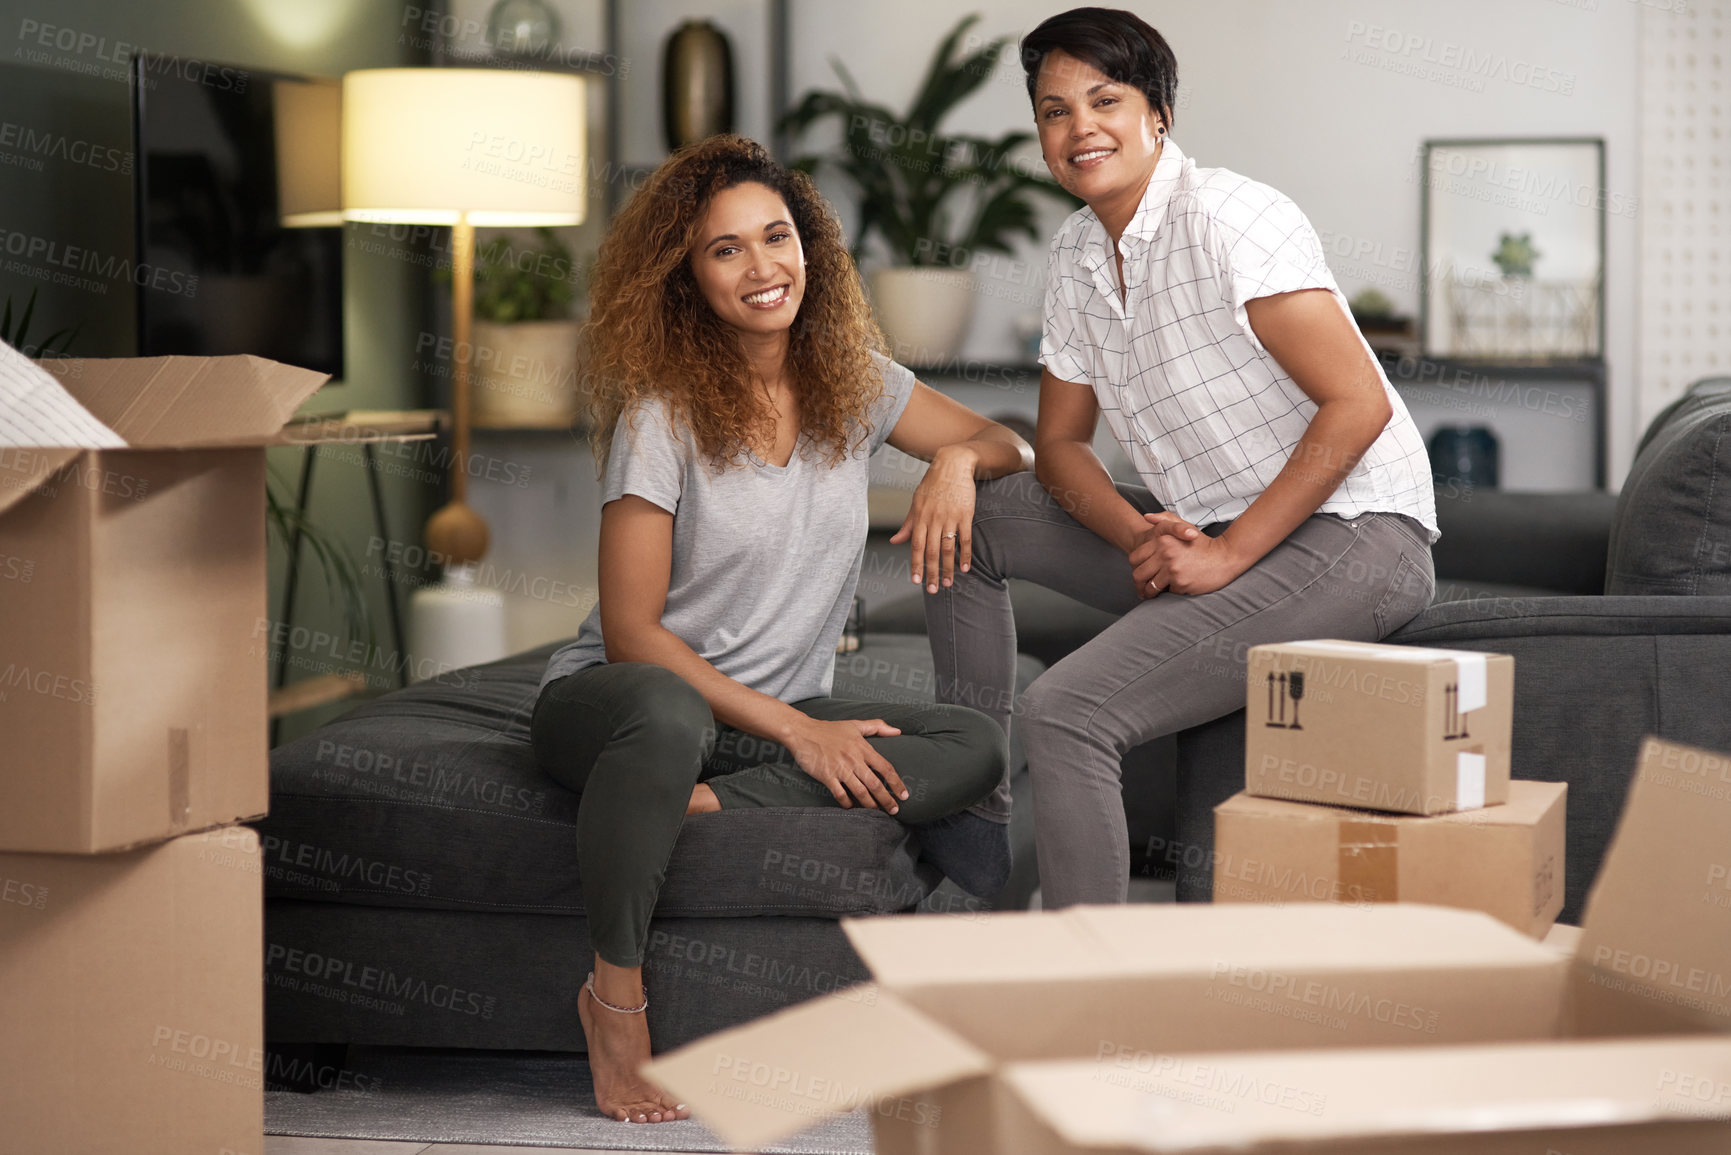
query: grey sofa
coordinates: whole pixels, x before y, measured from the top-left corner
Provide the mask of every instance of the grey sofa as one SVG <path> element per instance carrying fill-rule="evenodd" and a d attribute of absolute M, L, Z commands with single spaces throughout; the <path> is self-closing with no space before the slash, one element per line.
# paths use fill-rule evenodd
<path fill-rule="evenodd" d="M 289 1044 L 351 1044 L 583 1051 L 574 998 L 591 959 L 576 861 L 575 796 L 541 774 L 527 742 L 527 724 L 550 646 L 388 694 L 271 753 L 271 814 L 258 825 L 264 847 L 266 907 L 266 1036 L 279 1051 Z M 689 819 L 681 832 L 652 924 L 646 973 L 652 1033 L 658 1047 L 668 1048 L 866 977 L 837 923 L 845 915 L 980 907 L 918 858 L 917 838 L 875 810 L 812 809 L 728 811 Z M 837 657 L 836 695 L 874 700 L 930 700 L 933 675 L 925 639 L 875 636 L 860 651 Z M 1013 786 L 1026 795 L 1024 763 L 1012 745 Z M 1017 674 L 1024 686 L 1042 667 L 1025 657 Z M 1015 836 L 1032 841 L 1024 821 Z"/>
<path fill-rule="evenodd" d="M 1456 600 L 1438 601 L 1388 640 L 1396 643 L 1510 653 L 1516 662 L 1512 765 L 1515 777 L 1569 782 L 1564 921 L 1576 921 L 1620 814 L 1642 736 L 1649 734 L 1720 750 L 1731 750 L 1731 520 L 1731 393 L 1702 387 L 1653 419 L 1619 495 L 1487 495 L 1440 510 L 1444 537 L 1438 544 L 1438 573 L 1447 561 L 1468 571 L 1452 583 L 1439 579 L 1439 594 L 1452 593 Z M 1172 857 L 1181 899 L 1206 899 L 1210 889 L 1214 807 L 1243 786 L 1244 714 L 1240 712 L 1178 735 L 1178 820 Z M 1558 597 L 1544 591 L 1573 582 L 1594 592 Z M 1600 528 L 1594 506 L 1609 502 L 1609 521 Z"/>
<path fill-rule="evenodd" d="M 1433 550 L 1438 585 L 1433 605 L 1389 640 L 1393 642 L 1507 652 L 1517 656 L 1514 770 L 1519 777 L 1570 781 L 1566 919 L 1575 919 L 1621 809 L 1639 738 L 1646 733 L 1731 750 L 1731 617 L 1731 377 L 1703 382 L 1651 421 L 1620 495 L 1595 492 L 1530 494 L 1468 489 L 1441 478 L 1436 493 L 1441 538 Z M 1208 901 L 1212 886 L 1213 808 L 1243 786 L 1243 711 L 1131 751 L 1123 767 L 1133 872 L 1175 882 L 1179 901 Z M 1113 617 L 1027 583 L 1011 581 L 1020 647 L 1051 665 L 1114 621 Z M 880 628 L 912 633 L 925 628 L 918 595 L 888 600 L 869 615 Z"/>

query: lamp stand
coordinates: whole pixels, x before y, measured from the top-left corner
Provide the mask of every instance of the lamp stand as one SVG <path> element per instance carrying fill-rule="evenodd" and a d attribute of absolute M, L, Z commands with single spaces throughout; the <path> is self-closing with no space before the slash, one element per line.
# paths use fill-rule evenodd
<path fill-rule="evenodd" d="M 424 530 L 428 549 L 443 558 L 448 566 L 478 561 L 486 552 L 489 536 L 486 520 L 466 503 L 470 433 L 470 377 L 474 351 L 471 336 L 475 243 L 474 227 L 464 215 L 452 227 L 452 306 L 453 310 L 452 463 L 450 475 L 450 501 L 430 517 Z"/>
<path fill-rule="evenodd" d="M 450 501 L 428 520 L 425 530 L 427 549 L 445 563 L 443 581 L 417 590 L 411 600 L 408 642 L 413 680 L 419 681 L 454 669 L 503 658 L 507 652 L 507 623 L 503 596 L 498 590 L 477 585 L 477 562 L 486 552 L 489 535 L 485 519 L 466 503 L 470 435 L 470 377 L 474 351 L 471 342 L 474 265 L 474 228 L 464 217 L 452 227 L 453 285 L 452 465 L 450 472 Z"/>

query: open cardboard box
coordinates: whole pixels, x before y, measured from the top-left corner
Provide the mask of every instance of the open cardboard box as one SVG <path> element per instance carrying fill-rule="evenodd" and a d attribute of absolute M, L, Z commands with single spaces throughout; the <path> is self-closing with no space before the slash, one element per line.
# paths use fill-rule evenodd
<path fill-rule="evenodd" d="M 698 1042 L 655 1060 L 646 1069 L 731 1144 L 752 1148 L 859 1105 L 871 1105 L 879 1155 L 1030 1151 L 1520 1152 L 1541 1155 L 1533 1136 L 1569 1135 L 1564 1152 L 1731 1150 L 1731 964 L 1731 907 L 1714 904 L 1731 835 L 1731 759 L 1648 739 L 1622 823 L 1591 898 L 1578 953 L 1573 960 L 1479 913 L 1412 905 L 1335 905 L 1076 908 L 1057 913 L 846 920 L 847 934 L 877 980 Z M 1110 1123 L 1083 1125 L 1089 1108 L 1037 1087 L 1141 1066 L 1164 1070 L 1189 1057 L 1229 1051 L 1296 1086 L 1320 1079 L 1325 1126 L 1300 1109 L 1212 1119 L 1190 1146 L 1147 1113 L 1159 1087 L 1101 1101 Z M 1656 1083 L 1656 1052 L 1627 1046 L 1626 1036 L 1663 1036 L 1682 1058 L 1667 1070 L 1690 1089 L 1671 1096 Z M 1550 1049 L 1504 1050 L 1485 1079 L 1460 1077 L 1484 1051 L 1463 1058 L 1458 1045 L 1549 1041 Z M 1352 1090 L 1379 1071 L 1401 1089 L 1393 1098 Z M 1069 1111 L 1070 1128 L 1039 1133 L 1028 1121 Z M 1611 1074 L 1574 1084 L 1566 1072 L 1606 1066 Z M 1390 1048 L 1376 1054 L 1346 1062 L 1355 1048 Z M 1649 1144 L 1680 1135 L 1677 1147 Z"/>
<path fill-rule="evenodd" d="M 6 773 L 0 776 L 0 850 L 91 853 L 124 848 L 261 815 L 267 808 L 267 663 L 265 453 L 299 405 L 327 379 L 324 375 L 248 356 L 46 361 L 42 364 L 73 398 L 124 442 L 124 447 L 21 446 L 15 429 L 0 452 L 0 579 L 0 679 L 0 734 L 6 735 Z M 32 365 L 8 349 L 8 387 L 54 392 Z M 91 437 L 83 443 L 113 445 L 116 439 Z"/>
<path fill-rule="evenodd" d="M 1184 1152 L 1188 1155 L 1267 1152 L 1368 1155 L 1722 1155 L 1731 1148 L 1731 1122 L 1711 1115 L 1731 1111 L 1723 1096 L 1731 1089 L 1731 1043 L 1705 1038 L 1522 1043 L 1411 1050 L 1352 1050 L 1276 1055 L 1268 1053 L 1123 1057 L 1108 1063 L 1088 1060 L 1012 1065 L 1005 1070 L 1001 1155 L 1056 1155 L 1062 1153 Z"/>

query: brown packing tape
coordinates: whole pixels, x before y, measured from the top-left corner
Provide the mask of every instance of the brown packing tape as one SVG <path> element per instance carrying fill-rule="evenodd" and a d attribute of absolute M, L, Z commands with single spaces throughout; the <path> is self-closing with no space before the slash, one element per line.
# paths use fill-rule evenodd
<path fill-rule="evenodd" d="M 190 796 L 190 732 L 184 728 L 170 728 L 168 732 L 169 805 L 169 819 L 172 829 L 183 830 L 190 822 L 191 801 Z"/>
<path fill-rule="evenodd" d="M 1398 902 L 1398 826 L 1390 822 L 1355 820 L 1342 820 L 1339 825 L 1338 870 L 1341 893 L 1354 901 Z"/>

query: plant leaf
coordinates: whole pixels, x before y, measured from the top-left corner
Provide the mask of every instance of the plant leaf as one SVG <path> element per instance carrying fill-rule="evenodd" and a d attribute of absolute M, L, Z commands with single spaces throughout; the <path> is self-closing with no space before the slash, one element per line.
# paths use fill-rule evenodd
<path fill-rule="evenodd" d="M 37 300 L 37 290 L 33 288 L 22 315 L 19 320 L 13 344 L 21 350 L 27 341 L 26 336 Z"/>
<path fill-rule="evenodd" d="M 982 19 L 979 12 L 967 15 L 945 36 L 935 52 L 918 92 L 910 105 L 906 120 L 909 125 L 931 130 L 956 103 L 983 83 L 995 65 L 997 55 L 1005 41 L 1000 38 L 962 61 L 955 60 L 956 49 L 964 34 Z M 979 70 L 982 59 L 985 63 L 983 70 Z"/>

